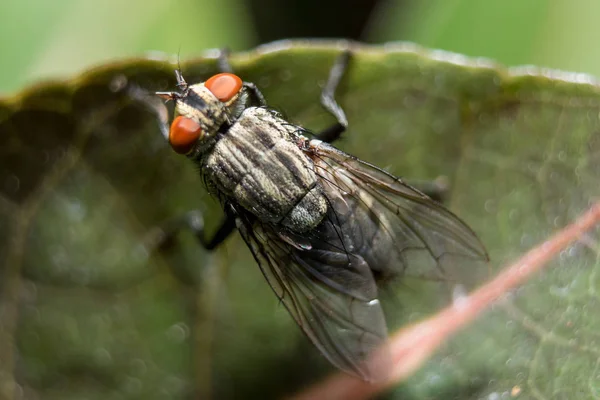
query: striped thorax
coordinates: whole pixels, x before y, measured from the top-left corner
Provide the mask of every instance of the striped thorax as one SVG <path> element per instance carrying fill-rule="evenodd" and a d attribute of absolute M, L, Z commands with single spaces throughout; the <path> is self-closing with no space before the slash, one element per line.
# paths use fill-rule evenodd
<path fill-rule="evenodd" d="M 281 118 L 275 111 L 252 105 L 248 89 L 237 75 L 227 73 L 215 75 L 205 82 L 188 86 L 178 73 L 178 85 L 182 92 L 158 93 L 163 97 L 174 101 L 177 115 L 170 128 L 169 141 L 175 151 L 186 155 L 198 165 L 211 189 L 215 189 L 222 200 L 234 202 L 253 214 L 263 222 L 282 225 L 295 232 L 306 232 L 316 227 L 326 215 L 328 205 L 319 185 L 312 161 L 298 145 L 307 139 L 300 134 L 300 129 Z"/>

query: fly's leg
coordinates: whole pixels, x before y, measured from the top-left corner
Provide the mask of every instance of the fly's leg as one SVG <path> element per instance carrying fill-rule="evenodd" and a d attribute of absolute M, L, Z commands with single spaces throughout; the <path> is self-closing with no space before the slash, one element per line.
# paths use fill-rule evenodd
<path fill-rule="evenodd" d="M 230 50 L 226 48 L 221 49 L 217 59 L 217 65 L 220 72 L 233 73 L 233 69 L 229 61 Z M 254 83 L 244 81 L 243 86 L 248 89 L 253 99 L 253 103 L 262 107 L 267 106 L 267 103 L 263 95 Z"/>
<path fill-rule="evenodd" d="M 256 105 L 257 104 L 262 107 L 268 106 L 267 105 L 267 103 L 262 93 L 255 85 L 254 83 L 248 82 L 243 82 L 243 86 L 249 89 L 252 95 Z"/>
<path fill-rule="evenodd" d="M 325 109 L 331 113 L 337 120 L 335 124 L 316 135 L 316 139 L 330 143 L 338 139 L 348 126 L 347 118 L 344 112 L 335 99 L 335 92 L 348 67 L 351 57 L 351 50 L 345 50 L 336 60 L 330 71 L 328 79 L 325 86 L 322 91 L 321 96 L 321 103 Z"/>
<path fill-rule="evenodd" d="M 221 244 L 231 233 L 235 227 L 235 218 L 228 214 L 212 237 L 207 239 L 204 229 L 204 221 L 202 213 L 198 210 L 193 210 L 179 217 L 167 221 L 153 230 L 149 236 L 149 247 L 155 250 L 165 249 L 170 247 L 178 233 L 184 230 L 190 230 L 194 235 L 201 246 L 207 250 L 213 250 Z"/>
<path fill-rule="evenodd" d="M 337 58 L 331 70 L 326 84 L 321 93 L 321 102 L 324 108 L 332 114 L 336 118 L 337 122 L 317 135 L 314 138 L 330 143 L 338 139 L 348 126 L 348 122 L 345 114 L 343 110 L 335 100 L 335 91 L 346 71 L 351 57 L 351 50 L 346 50 Z M 217 61 L 218 69 L 222 72 L 232 73 L 233 69 L 228 61 L 230 51 L 225 48 L 220 51 Z M 244 81 L 243 84 L 250 92 L 253 97 L 254 102 L 260 106 L 266 106 L 267 103 L 263 95 L 254 83 Z"/>

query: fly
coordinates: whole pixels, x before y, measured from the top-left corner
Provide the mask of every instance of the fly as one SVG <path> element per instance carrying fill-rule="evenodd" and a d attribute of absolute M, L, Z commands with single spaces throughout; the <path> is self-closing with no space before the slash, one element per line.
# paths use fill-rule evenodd
<path fill-rule="evenodd" d="M 321 96 L 322 104 L 337 120 L 336 124 L 317 135 L 286 120 L 275 110 L 268 108 L 264 97 L 257 87 L 232 73 L 224 55 L 219 60 L 224 71 L 201 83 L 187 84 L 180 71 L 176 71 L 178 91 L 156 93 L 162 98 L 174 102 L 176 115 L 169 127 L 164 106 L 159 112 L 162 130 L 174 151 L 184 155 L 196 165 L 209 191 L 220 200 L 227 218 L 212 239 L 205 238 L 201 213 L 190 213 L 184 223 L 194 230 L 204 248 L 215 249 L 236 227 L 253 255 L 271 288 L 309 339 L 332 364 L 345 371 L 367 380 L 378 379 L 380 374 L 367 360 L 387 339 L 387 326 L 378 295 L 378 279 L 400 276 L 408 271 L 435 271 L 441 276 L 455 264 L 474 261 L 488 262 L 486 250 L 472 230 L 454 214 L 425 194 L 379 168 L 341 151 L 330 144 L 341 135 L 348 125 L 344 112 L 335 100 L 334 93 L 350 60 L 350 52 L 343 52 L 333 67 Z"/>

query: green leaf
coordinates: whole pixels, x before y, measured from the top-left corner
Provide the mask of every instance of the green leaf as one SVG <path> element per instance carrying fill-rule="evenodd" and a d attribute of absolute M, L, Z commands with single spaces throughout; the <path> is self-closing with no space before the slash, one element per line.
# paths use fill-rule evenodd
<path fill-rule="evenodd" d="M 166 147 L 152 114 L 122 89 L 132 84 L 151 91 L 174 89 L 173 63 L 157 59 L 124 61 L 92 70 L 73 80 L 35 87 L 0 102 L 0 262 L 0 388 L 3 397 L 98 398 L 275 397 L 292 393 L 332 369 L 302 335 L 272 293 L 237 233 L 212 255 L 199 248 L 189 234 L 183 234 L 168 253 L 147 252 L 148 232 L 163 221 L 196 207 L 204 210 L 208 224 L 214 228 L 223 216 L 216 201 L 208 197 L 192 164 Z M 600 88 L 587 76 L 502 67 L 452 54 L 429 51 L 407 45 L 357 46 L 351 68 L 337 95 L 349 118 L 350 130 L 339 143 L 340 148 L 407 178 L 418 180 L 447 176 L 452 187 L 448 206 L 471 225 L 490 251 L 492 273 L 582 214 L 598 196 Z M 595 234 L 564 252 L 551 266 L 454 339 L 415 375 L 389 395 L 404 398 L 475 398 L 499 396 L 518 389 L 523 397 L 589 398 L 600 393 L 599 299 L 600 283 Z M 317 131 L 333 121 L 319 106 L 319 90 L 340 47 L 331 42 L 280 42 L 231 56 L 235 72 L 259 86 L 271 105 L 302 125 Z M 420 301 L 436 295 L 403 288 L 398 319 L 412 322 L 433 311 Z M 217 70 L 214 58 L 202 58 L 181 64 L 188 83 L 204 80 Z"/>

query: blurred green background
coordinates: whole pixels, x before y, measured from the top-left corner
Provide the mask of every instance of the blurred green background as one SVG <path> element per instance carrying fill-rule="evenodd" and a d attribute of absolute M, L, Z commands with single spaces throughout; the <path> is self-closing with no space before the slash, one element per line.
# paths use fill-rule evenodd
<path fill-rule="evenodd" d="M 600 12 L 600 3 L 592 0 L 393 0 L 386 1 L 368 0 L 200 0 L 138 0 L 94 2 L 90 0 L 1 0 L 0 7 L 0 45 L 3 72 L 0 76 L 0 95 L 13 93 L 42 79 L 55 78 L 67 78 L 91 66 L 110 62 L 118 58 L 144 56 L 156 51 L 180 55 L 182 59 L 202 53 L 205 49 L 227 46 L 234 50 L 249 49 L 261 43 L 288 37 L 349 37 L 375 43 L 402 40 L 413 41 L 423 46 L 443 49 L 476 57 L 481 56 L 491 58 L 507 65 L 531 64 L 589 73 L 600 76 L 600 62 L 597 58 L 596 43 L 596 19 Z M 507 160 L 514 160 L 514 164 L 531 166 L 531 160 L 556 159 L 563 139 L 568 154 L 576 154 L 589 144 L 584 140 L 595 131 L 596 118 L 588 118 L 599 115 L 596 108 L 574 107 L 563 113 L 563 107 L 552 107 L 538 111 L 538 103 L 534 102 L 519 109 L 519 113 L 504 115 L 502 107 L 491 111 L 492 119 L 476 118 L 478 129 L 485 133 L 477 137 L 481 148 L 494 150 L 507 155 Z M 420 129 L 404 129 L 379 148 L 373 147 L 371 155 L 373 160 L 386 147 L 394 149 L 393 143 L 420 143 L 412 151 L 412 156 L 406 157 L 397 163 L 406 162 L 416 164 L 430 151 L 421 137 L 421 128 L 428 132 L 438 132 L 439 121 L 443 121 L 444 132 L 458 131 L 456 108 L 448 107 L 448 102 L 432 97 L 434 106 L 425 107 L 416 112 L 407 107 L 399 108 L 412 117 L 403 119 L 393 108 L 385 109 L 380 113 L 363 112 L 368 118 L 355 120 L 364 125 L 356 128 L 356 132 L 366 132 L 364 126 L 373 122 L 385 124 L 388 120 L 377 120 L 378 116 L 394 114 L 394 120 L 411 123 L 419 123 Z M 529 332 L 524 332 L 520 341 L 513 340 L 510 329 L 518 330 L 520 326 L 512 327 L 506 321 L 506 317 L 502 315 L 493 323 L 485 326 L 495 336 L 470 342 L 472 338 L 466 336 L 463 343 L 481 343 L 480 347 L 486 349 L 467 363 L 480 368 L 482 358 L 489 359 L 489 365 L 499 366 L 498 370 L 482 371 L 479 378 L 496 374 L 504 379 L 498 385 L 514 381 L 511 374 L 523 366 L 528 366 L 532 357 L 530 351 L 537 351 L 536 346 L 530 344 Z M 558 200 L 565 193 L 572 213 L 580 211 L 578 200 L 581 195 L 581 204 L 594 196 L 596 185 L 591 184 L 586 187 L 582 182 L 597 182 L 595 173 L 587 172 L 583 179 L 578 175 L 575 180 L 571 173 L 580 158 L 569 158 L 569 163 L 555 165 L 548 162 L 547 175 L 551 176 L 566 177 L 554 194 L 552 181 L 544 182 L 542 194 L 551 192 Z M 122 166 L 128 164 L 118 157 L 129 160 L 131 155 L 126 151 L 136 147 L 123 147 L 124 151 L 118 151 L 121 142 L 110 142 L 112 131 L 107 130 L 109 134 L 100 138 L 110 145 L 100 146 L 88 146 L 101 161 L 96 164 L 92 156 L 88 156 L 90 163 L 100 172 L 92 179 L 87 180 L 87 175 L 79 175 L 73 187 L 77 196 L 98 182 L 105 182 L 101 172 L 117 170 L 116 174 L 126 182 L 126 175 L 121 174 Z M 497 201 L 507 209 L 514 205 L 530 205 L 524 200 L 529 189 L 523 187 L 531 182 L 526 179 L 513 198 L 513 181 L 509 180 L 504 193 L 504 186 L 495 184 L 504 180 L 504 175 L 497 178 L 495 164 L 491 163 L 488 169 L 478 167 L 477 172 L 489 172 L 490 180 L 479 179 L 487 184 L 471 190 L 480 190 L 476 201 L 491 193 Z M 450 376 L 446 372 L 453 369 L 453 363 L 442 365 L 433 364 L 433 369 L 423 372 L 415 387 L 401 390 L 416 391 L 412 398 L 418 398 L 419 382 L 424 382 L 422 387 L 433 382 L 432 387 L 449 385 L 429 378 L 433 376 Z M 193 370 L 186 362 L 191 364 L 192 360 L 176 359 L 183 353 L 162 345 L 161 337 L 149 335 L 150 340 L 156 340 L 160 345 L 151 348 L 172 361 L 174 370 Z M 144 296 L 139 296 L 142 300 L 134 304 L 132 315 L 141 314 L 139 320 L 154 324 L 149 331 L 154 332 L 161 329 L 154 319 L 155 297 L 150 304 Z M 250 337 L 269 338 L 273 324 L 281 324 L 282 330 L 286 327 L 296 328 L 283 309 L 279 308 L 278 318 L 272 318 L 271 325 L 252 325 L 253 321 L 247 323 L 257 331 Z M 188 312 L 185 307 L 171 302 L 171 298 L 165 295 L 165 299 L 158 299 L 157 303 L 166 304 L 163 309 L 155 313 L 160 316 L 168 315 L 167 322 L 155 320 L 166 324 L 185 319 L 180 315 L 168 314 L 173 310 L 183 313 Z M 506 240 L 513 251 L 532 245 L 533 239 L 525 243 L 517 232 L 525 232 L 529 227 L 509 228 L 516 222 L 506 219 L 503 225 L 507 231 L 514 228 L 516 232 Z M 235 365 L 229 357 L 242 353 L 236 350 L 246 343 L 230 339 L 236 335 L 232 333 L 218 338 L 232 349 L 219 362 Z M 288 351 L 287 344 L 269 350 L 279 354 L 292 354 L 306 353 L 305 361 L 310 365 L 311 357 L 318 358 L 317 352 L 305 350 L 309 343 L 302 342 L 294 353 Z M 363 103 L 361 99 L 375 96 L 381 105 L 386 98 L 380 98 L 378 88 L 362 88 L 363 92 L 356 95 L 357 103 L 348 105 L 358 111 Z M 556 357 L 550 348 L 552 362 L 539 361 L 540 365 L 556 365 L 556 369 L 561 373 L 569 368 L 563 368 L 562 360 L 572 357 L 570 348 L 565 350 L 565 357 L 558 351 Z M 201 324 L 202 320 L 211 321 L 212 315 L 208 314 L 196 318 L 200 322 L 192 328 L 201 333 L 193 339 L 202 342 L 203 337 L 211 338 L 212 331 Z M 70 308 L 63 304 L 61 296 L 52 296 L 46 294 L 39 296 L 40 301 L 51 299 L 48 309 L 66 309 L 68 313 Z M 579 363 L 584 366 L 570 369 L 563 379 L 581 376 L 580 371 L 592 370 L 598 366 L 590 367 L 574 356 L 571 363 Z M 156 164 L 152 148 L 144 148 L 148 152 L 140 152 L 136 157 L 163 172 L 160 168 L 163 164 Z M 552 371 L 534 371 L 532 380 L 540 377 L 551 384 L 559 373 Z M 66 357 L 53 359 L 52 355 L 60 346 L 56 345 L 48 350 L 48 358 L 39 357 L 45 362 L 49 359 L 56 362 L 47 365 L 58 365 L 71 355 L 67 350 Z M 253 377 L 260 376 L 262 369 L 253 369 L 255 375 L 246 375 L 247 387 L 255 386 L 257 391 L 262 390 Z M 147 170 L 130 168 L 132 176 L 140 178 L 134 182 L 144 182 L 145 178 L 154 178 L 151 174 L 146 176 Z M 87 316 L 89 297 L 83 296 L 76 305 L 80 315 Z M 282 375 L 293 372 L 301 367 L 282 368 L 278 365 L 266 365 L 265 370 L 278 370 Z M 258 289 L 273 302 L 276 301 L 266 289 L 264 282 L 255 269 L 255 276 L 260 279 Z M 254 302 L 243 302 L 242 312 L 250 316 L 252 311 L 259 312 Z M 109 315 L 106 320 L 120 322 L 129 330 L 129 314 L 125 313 L 122 319 Z M 235 292 L 239 298 L 247 299 L 249 294 L 254 295 L 255 286 L 245 285 L 246 292 Z M 562 309 L 540 295 L 540 302 L 549 309 L 554 307 L 559 313 Z M 174 293 L 160 286 L 139 293 Z M 254 346 L 250 356 L 262 360 L 261 346 Z M 548 232 L 547 225 L 540 224 L 543 228 L 536 227 L 533 232 L 540 237 Z M 207 301 L 207 305 L 196 308 L 188 305 L 193 311 L 218 309 Z M 545 294 L 549 280 L 539 282 L 540 291 Z M 31 359 L 37 361 L 36 347 L 29 347 Z M 54 126 L 44 126 L 49 137 L 54 137 Z M 57 336 L 59 345 L 68 342 L 58 336 L 48 334 L 49 342 Z M 361 148 L 359 140 L 368 140 L 355 135 L 354 149 Z M 382 138 L 393 128 L 392 124 L 387 130 L 376 130 Z M 584 343 L 595 343 L 598 335 L 593 335 L 592 340 L 584 336 Z M 503 368 L 503 376 L 496 372 L 504 365 L 508 365 L 512 357 L 511 368 Z M 254 368 L 251 362 L 241 362 L 240 372 L 248 366 Z M 537 145 L 550 136 L 547 149 Z M 564 279 L 570 283 L 579 281 L 570 277 L 566 271 Z M 590 332 L 597 332 L 593 327 L 594 321 L 586 322 Z M 24 337 L 24 342 L 32 338 L 37 339 L 34 330 L 30 329 L 34 334 Z M 45 211 L 48 215 L 63 217 L 50 209 Z M 63 326 L 48 318 L 48 326 Z M 183 198 L 182 191 L 172 196 L 173 200 Z M 592 143 L 589 147 L 592 154 L 599 154 Z M 170 280 L 157 280 L 162 285 L 171 285 Z M 597 163 L 593 157 L 588 168 L 595 168 Z M 440 160 L 436 159 L 426 167 L 439 165 Z M 316 99 L 316 85 L 310 89 L 315 91 L 309 99 Z M 184 187 L 191 203 L 196 199 L 188 194 L 188 187 Z M 108 234 L 99 231 L 107 240 L 114 241 Z M 68 191 L 70 181 L 65 181 L 63 190 Z M 205 348 L 210 349 L 213 344 L 207 339 Z M 33 130 L 24 128 L 19 132 L 32 133 Z M 60 236 L 51 235 L 53 240 L 63 240 Z M 199 376 L 204 376 L 201 368 L 196 367 Z M 493 242 L 497 249 L 503 249 L 500 243 Z M 581 319 L 585 320 L 588 314 L 581 312 Z M 240 281 L 248 279 L 241 275 L 236 277 Z M 208 293 L 207 297 L 219 298 L 213 293 Z M 108 311 L 117 313 L 120 309 L 116 307 Z M 502 99 L 498 104 L 505 105 L 508 100 Z M 232 265 L 237 261 L 233 255 L 230 259 Z M 272 346 L 268 340 L 264 340 L 264 346 Z M 523 135 L 527 137 L 530 142 L 522 142 Z M 418 169 L 411 168 L 411 174 L 418 173 Z M 123 247 L 128 249 L 128 242 L 122 242 Z M 435 121 L 429 116 L 437 112 Z M 223 390 L 224 385 L 221 381 L 218 390 Z M 391 90 L 386 83 L 382 90 Z M 19 322 L 28 320 L 19 315 Z M 457 376 L 465 370 L 457 369 Z M 206 380 L 212 379 L 210 374 L 206 374 Z M 535 210 L 540 209 L 539 204 L 535 203 Z M 531 308 L 536 312 L 537 302 Z M 424 392 L 431 393 L 430 389 L 425 387 Z M 567 285 L 556 284 L 559 289 Z M 546 318 L 552 322 L 553 314 Z M 560 117 L 556 117 L 557 110 L 561 112 Z M 192 269 L 197 264 L 188 263 Z M 287 107 L 288 103 L 282 102 L 282 106 Z M 557 120 L 563 123 L 558 128 Z M 435 168 L 436 173 L 444 168 Z M 456 75 L 451 75 L 452 79 L 458 79 Z M 453 136 L 442 136 L 453 140 Z M 105 186 L 99 186 L 99 190 L 104 190 Z M 397 164 L 398 171 L 404 170 Z M 238 387 L 244 387 L 238 380 Z M 490 391 L 496 387 L 490 384 Z M 468 77 L 476 82 L 476 77 Z M 55 132 L 63 132 L 62 127 Z M 134 138 L 134 134 L 124 136 Z M 554 205 L 554 197 L 549 204 Z M 541 311 L 536 315 L 546 315 Z M 521 347 L 511 347 L 514 343 Z M 308 96 L 295 96 L 304 99 Z M 169 202 L 171 197 L 162 200 Z M 135 324 L 139 319 L 132 318 Z M 97 345 L 94 341 L 89 347 Z M 541 84 L 536 80 L 533 85 Z M 180 331 L 177 324 L 176 334 Z M 412 142 L 406 138 L 415 138 Z M 474 382 L 473 387 L 481 383 Z M 87 387 L 84 383 L 83 387 L 87 392 Z M 454 146 L 449 146 L 450 153 Z M 569 302 L 569 309 L 574 309 Z M 157 136 L 156 141 L 163 140 Z M 319 108 L 315 101 L 315 109 Z M 490 116 L 483 113 L 477 115 Z M 164 174 L 171 170 L 165 169 Z M 163 382 L 157 379 L 157 384 Z M 203 381 L 197 387 L 202 387 Z M 439 142 L 441 148 L 444 143 Z M 427 148 L 427 152 L 421 150 Z"/>
<path fill-rule="evenodd" d="M 5 0 L 0 3 L 0 50 L 3 72 L 0 76 L 0 94 L 9 94 L 40 79 L 67 77 L 90 66 L 116 58 L 138 56 L 157 51 L 180 55 L 185 58 L 208 48 L 227 46 L 234 50 L 248 49 L 260 43 L 280 38 L 305 36 L 320 37 L 351 37 L 370 42 L 402 40 L 414 41 L 424 46 L 459 52 L 467 55 L 488 57 L 508 65 L 532 64 L 600 75 L 600 62 L 596 39 L 600 30 L 597 21 L 600 11 L 600 2 L 592 0 L 377 0 L 289 0 L 108 0 L 101 2 L 82 0 Z"/>

